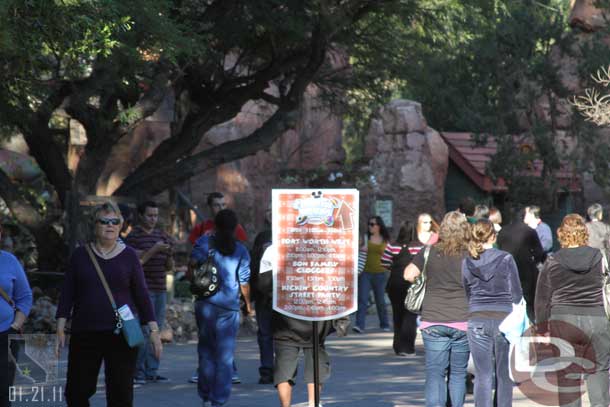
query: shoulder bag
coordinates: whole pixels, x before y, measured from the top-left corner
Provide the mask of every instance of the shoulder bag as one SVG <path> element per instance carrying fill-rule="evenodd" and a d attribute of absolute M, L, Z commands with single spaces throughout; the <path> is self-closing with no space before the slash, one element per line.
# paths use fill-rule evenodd
<path fill-rule="evenodd" d="M 14 312 L 15 311 L 18 310 L 17 309 L 14 301 L 13 301 L 2 287 L 0 287 L 0 296 L 10 305 Z"/>
<path fill-rule="evenodd" d="M 197 265 L 193 272 L 190 288 L 192 294 L 198 299 L 207 298 L 212 296 L 217 293 L 220 285 L 218 269 L 214 260 L 214 249 L 209 248 L 208 255 L 205 261 Z"/>
<path fill-rule="evenodd" d="M 129 347 L 133 348 L 141 346 L 145 341 L 139 319 L 134 316 L 130 319 L 123 319 L 117 308 L 114 298 L 97 260 L 91 249 L 90 245 L 86 245 L 86 249 L 91 260 L 96 270 L 112 306 L 115 315 L 116 323 L 116 327 L 114 333 L 117 334 L 122 333 Z"/>
<path fill-rule="evenodd" d="M 431 245 L 426 245 L 424 251 L 424 263 L 423 268 L 420 274 L 408 289 L 404 304 L 406 309 L 411 312 L 418 314 L 420 314 L 426 290 L 426 272 Z"/>

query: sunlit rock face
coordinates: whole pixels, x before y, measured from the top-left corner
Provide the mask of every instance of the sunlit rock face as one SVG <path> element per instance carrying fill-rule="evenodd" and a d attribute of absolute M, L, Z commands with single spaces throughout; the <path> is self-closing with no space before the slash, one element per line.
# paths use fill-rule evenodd
<path fill-rule="evenodd" d="M 393 209 L 392 224 L 394 230 L 398 230 L 400 223 L 405 220 L 415 220 L 418 214 L 424 212 L 430 213 L 438 219 L 444 214 L 444 188 L 448 165 L 448 148 L 438 132 L 428 126 L 419 103 L 413 101 L 399 99 L 391 102 L 381 108 L 377 118 L 372 121 L 366 141 L 365 151 L 371 179 L 368 186 L 361 190 L 361 214 L 363 218 L 373 213 L 376 200 L 391 200 Z"/>

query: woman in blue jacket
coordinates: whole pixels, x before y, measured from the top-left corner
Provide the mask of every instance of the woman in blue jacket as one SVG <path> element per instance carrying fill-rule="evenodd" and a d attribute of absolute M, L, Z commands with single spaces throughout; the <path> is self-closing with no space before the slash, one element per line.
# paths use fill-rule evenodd
<path fill-rule="evenodd" d="M 512 304 L 518 304 L 522 298 L 522 291 L 516 264 L 512 256 L 506 252 L 493 247 L 496 241 L 496 234 L 493 224 L 487 220 L 480 220 L 471 226 L 471 234 L 468 246 L 469 256 L 462 262 L 462 271 L 463 283 L 469 303 L 468 340 L 475 367 L 475 375 L 474 398 L 476 407 L 493 407 L 493 378 L 495 373 L 497 407 L 510 407 L 512 402 L 513 385 L 509 375 L 509 343 L 499 331 L 499 325 L 512 310 Z"/>
<path fill-rule="evenodd" d="M 234 353 L 239 323 L 239 293 L 243 294 L 248 314 L 254 314 L 250 301 L 250 258 L 247 248 L 235 239 L 235 230 L 238 223 L 236 215 L 232 210 L 220 210 L 215 217 L 215 234 L 211 236 L 204 235 L 196 241 L 191 257 L 199 263 L 206 261 L 208 256 L 212 256 L 219 275 L 219 289 L 213 296 L 196 299 L 195 310 L 199 332 L 198 354 L 199 358 L 198 379 L 198 390 L 205 406 L 209 402 L 212 407 L 221 406 L 227 402 L 231 391 Z"/>
<path fill-rule="evenodd" d="M 9 386 L 12 386 L 16 368 L 15 364 L 9 361 L 7 349 L 9 348 L 9 335 L 14 334 L 20 331 L 32 306 L 32 293 L 26 275 L 19 261 L 11 254 L 2 250 L 0 254 L 0 289 L 2 292 L 2 298 L 0 298 L 0 349 L 2 349 L 0 360 L 0 407 L 9 406 Z M 0 235 L 1 237 L 2 228 L 0 224 Z"/>

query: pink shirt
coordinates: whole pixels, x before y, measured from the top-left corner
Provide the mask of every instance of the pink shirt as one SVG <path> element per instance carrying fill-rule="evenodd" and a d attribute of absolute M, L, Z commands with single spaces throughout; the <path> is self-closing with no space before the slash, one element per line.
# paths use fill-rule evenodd
<path fill-rule="evenodd" d="M 468 323 L 469 322 L 457 322 L 445 323 L 435 322 L 421 321 L 420 324 L 419 328 L 420 330 L 436 325 L 440 325 L 445 326 L 462 331 L 467 331 Z"/>

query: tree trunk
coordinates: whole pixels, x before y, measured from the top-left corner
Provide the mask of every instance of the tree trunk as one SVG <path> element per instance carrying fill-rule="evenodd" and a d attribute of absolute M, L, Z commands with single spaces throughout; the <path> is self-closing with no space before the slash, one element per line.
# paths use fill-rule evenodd
<path fill-rule="evenodd" d="M 20 190 L 1 169 L 0 172 L 0 194 L 15 218 L 20 224 L 27 228 L 34 237 L 38 251 L 38 264 L 40 269 L 52 271 L 63 270 L 67 256 L 67 248 L 57 230 L 51 226 L 52 220 L 48 214 L 47 218 L 43 218 L 36 208 L 24 199 Z"/>

